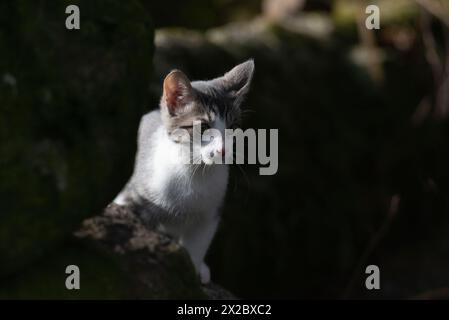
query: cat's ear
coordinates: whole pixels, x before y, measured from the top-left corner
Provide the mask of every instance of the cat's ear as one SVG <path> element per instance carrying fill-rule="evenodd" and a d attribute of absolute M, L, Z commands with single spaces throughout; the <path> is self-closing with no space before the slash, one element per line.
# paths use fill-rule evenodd
<path fill-rule="evenodd" d="M 185 74 L 181 71 L 177 70 L 173 70 L 168 74 L 164 80 L 163 85 L 163 90 L 162 101 L 161 106 L 167 108 L 170 115 L 175 115 L 179 113 L 186 105 L 192 101 L 194 96 L 192 87 L 190 81 Z"/>
<path fill-rule="evenodd" d="M 240 105 L 249 90 L 250 85 L 253 75 L 255 67 L 253 59 L 247 61 L 236 66 L 231 70 L 224 75 L 221 79 L 221 84 L 225 90 L 230 94 L 235 97 L 235 104 Z"/>

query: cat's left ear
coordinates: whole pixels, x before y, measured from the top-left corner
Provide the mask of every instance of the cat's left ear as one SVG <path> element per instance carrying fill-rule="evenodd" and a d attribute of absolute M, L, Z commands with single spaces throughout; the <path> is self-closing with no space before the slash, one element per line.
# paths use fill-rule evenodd
<path fill-rule="evenodd" d="M 235 98 L 235 104 L 240 105 L 249 90 L 250 85 L 253 75 L 255 67 L 253 59 L 247 61 L 236 66 L 222 77 L 220 79 L 220 83 L 223 87 L 229 94 Z"/>
<path fill-rule="evenodd" d="M 167 108 L 170 115 L 175 115 L 183 111 L 185 106 L 190 103 L 194 99 L 194 95 L 192 87 L 190 82 L 186 75 L 182 71 L 178 70 L 173 70 L 168 74 L 164 80 L 163 87 L 163 93 L 162 97 L 161 106 Z"/>

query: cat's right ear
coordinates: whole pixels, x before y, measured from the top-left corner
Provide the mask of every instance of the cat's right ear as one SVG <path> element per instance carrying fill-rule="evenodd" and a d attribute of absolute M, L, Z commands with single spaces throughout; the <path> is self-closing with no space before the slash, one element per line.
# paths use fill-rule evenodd
<path fill-rule="evenodd" d="M 193 100 L 193 90 L 190 81 L 187 77 L 182 71 L 178 70 L 173 70 L 168 74 L 164 80 L 163 85 L 163 90 L 162 101 L 161 106 L 167 108 L 169 114 L 173 116 L 180 113 L 185 106 Z"/>
<path fill-rule="evenodd" d="M 253 76 L 254 70 L 254 63 L 253 58 L 236 66 L 231 70 L 227 72 L 224 76 L 217 79 L 218 85 L 227 92 L 234 98 L 234 104 L 239 106 L 248 92 L 251 81 Z"/>

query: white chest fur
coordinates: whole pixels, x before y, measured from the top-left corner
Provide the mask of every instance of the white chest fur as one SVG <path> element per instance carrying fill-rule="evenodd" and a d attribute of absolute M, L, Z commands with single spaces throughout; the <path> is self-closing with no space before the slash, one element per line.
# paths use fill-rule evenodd
<path fill-rule="evenodd" d="M 163 208 L 168 212 L 175 215 L 200 216 L 205 215 L 216 214 L 225 196 L 228 179 L 228 169 L 226 165 L 219 164 L 194 168 L 190 165 L 183 162 L 183 160 L 179 155 L 179 151 L 180 145 L 175 143 L 169 139 L 164 130 L 162 130 L 156 133 L 158 136 L 153 156 L 146 165 L 150 166 L 151 176 L 148 182 L 148 188 L 150 192 L 152 201 L 157 205 Z"/>

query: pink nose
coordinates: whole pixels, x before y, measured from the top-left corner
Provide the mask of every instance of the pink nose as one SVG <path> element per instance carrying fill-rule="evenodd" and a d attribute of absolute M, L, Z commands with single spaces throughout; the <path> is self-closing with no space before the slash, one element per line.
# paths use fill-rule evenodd
<path fill-rule="evenodd" d="M 220 149 L 216 151 L 218 152 L 216 153 L 222 154 L 220 155 L 225 156 L 225 148 L 221 148 L 221 151 Z"/>

